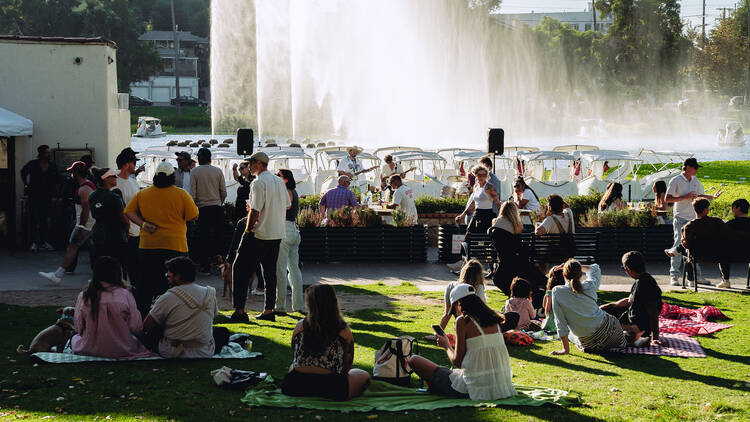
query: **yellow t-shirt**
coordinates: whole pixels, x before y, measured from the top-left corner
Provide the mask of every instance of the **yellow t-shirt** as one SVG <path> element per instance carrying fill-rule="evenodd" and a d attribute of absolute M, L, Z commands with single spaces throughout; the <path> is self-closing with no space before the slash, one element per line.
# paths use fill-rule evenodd
<path fill-rule="evenodd" d="M 198 217 L 198 209 L 190 195 L 184 190 L 175 186 L 160 188 L 152 186 L 138 192 L 126 206 L 125 213 L 137 212 L 145 220 L 159 227 L 152 235 L 145 230 L 141 230 L 139 249 L 162 249 L 183 252 L 188 252 L 186 236 L 186 222 Z"/>

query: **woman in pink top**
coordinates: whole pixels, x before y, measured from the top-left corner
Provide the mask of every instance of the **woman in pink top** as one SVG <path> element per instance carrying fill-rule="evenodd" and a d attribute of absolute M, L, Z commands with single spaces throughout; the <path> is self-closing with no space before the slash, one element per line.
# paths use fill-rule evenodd
<path fill-rule="evenodd" d="M 519 330 L 531 330 L 535 331 L 539 330 L 539 322 L 535 320 L 536 316 L 536 312 L 531 301 L 531 284 L 526 280 L 519 277 L 515 277 L 510 285 L 511 296 L 506 302 L 504 312 L 515 312 L 519 314 L 519 321 L 516 327 Z"/>
<path fill-rule="evenodd" d="M 77 333 L 71 340 L 73 354 L 113 358 L 130 358 L 154 356 L 133 334 L 142 331 L 142 320 L 131 291 L 127 290 L 123 280 L 121 266 L 115 258 L 108 256 L 103 256 L 96 261 L 91 282 L 84 291 L 79 294 L 76 302 L 74 323 Z"/>

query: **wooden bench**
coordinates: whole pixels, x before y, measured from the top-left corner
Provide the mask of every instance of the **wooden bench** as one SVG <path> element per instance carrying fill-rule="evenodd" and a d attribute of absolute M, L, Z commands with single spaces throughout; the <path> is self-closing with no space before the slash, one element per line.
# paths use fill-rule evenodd
<path fill-rule="evenodd" d="M 596 262 L 596 255 L 598 236 L 598 232 L 592 232 L 569 234 L 554 234 L 537 236 L 529 232 L 520 234 L 522 245 L 528 250 L 530 261 L 536 263 L 562 263 L 570 257 L 570 250 L 565 246 L 575 242 L 576 251 L 573 257 L 583 264 L 588 265 Z M 461 246 L 461 255 L 464 262 L 472 259 L 476 259 L 486 266 L 494 266 L 497 262 L 497 253 L 489 234 L 467 233 L 464 241 Z"/>

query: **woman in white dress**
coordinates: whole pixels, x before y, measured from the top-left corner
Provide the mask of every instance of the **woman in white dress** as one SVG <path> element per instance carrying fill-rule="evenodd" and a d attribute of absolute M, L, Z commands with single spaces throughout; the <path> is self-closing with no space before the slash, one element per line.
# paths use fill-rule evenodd
<path fill-rule="evenodd" d="M 512 383 L 512 369 L 500 326 L 504 318 L 485 304 L 475 293 L 475 289 L 470 284 L 460 284 L 450 292 L 451 300 L 459 315 L 455 322 L 456 332 L 455 346 L 445 334 L 436 336 L 438 346 L 446 349 L 447 356 L 456 369 L 439 366 L 426 358 L 416 355 L 409 358 L 409 364 L 421 379 L 429 381 L 429 391 L 436 394 L 475 400 L 495 400 L 515 395 L 516 391 Z"/>

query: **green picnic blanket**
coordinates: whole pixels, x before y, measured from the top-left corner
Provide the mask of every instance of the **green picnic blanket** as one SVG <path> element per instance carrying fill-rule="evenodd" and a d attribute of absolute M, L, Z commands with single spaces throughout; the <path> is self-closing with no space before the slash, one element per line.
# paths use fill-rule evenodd
<path fill-rule="evenodd" d="M 549 388 L 522 386 L 516 385 L 517 396 L 491 401 L 479 401 L 441 396 L 418 391 L 414 388 L 401 387 L 381 381 L 373 380 L 362 396 L 342 402 L 312 397 L 293 397 L 284 395 L 270 379 L 247 391 L 242 401 L 249 406 L 260 406 L 338 411 L 343 413 L 354 412 L 422 410 L 433 410 L 445 408 L 462 407 L 530 406 L 540 406 L 546 404 L 554 404 L 565 406 L 580 403 L 580 396 L 565 391 Z"/>

